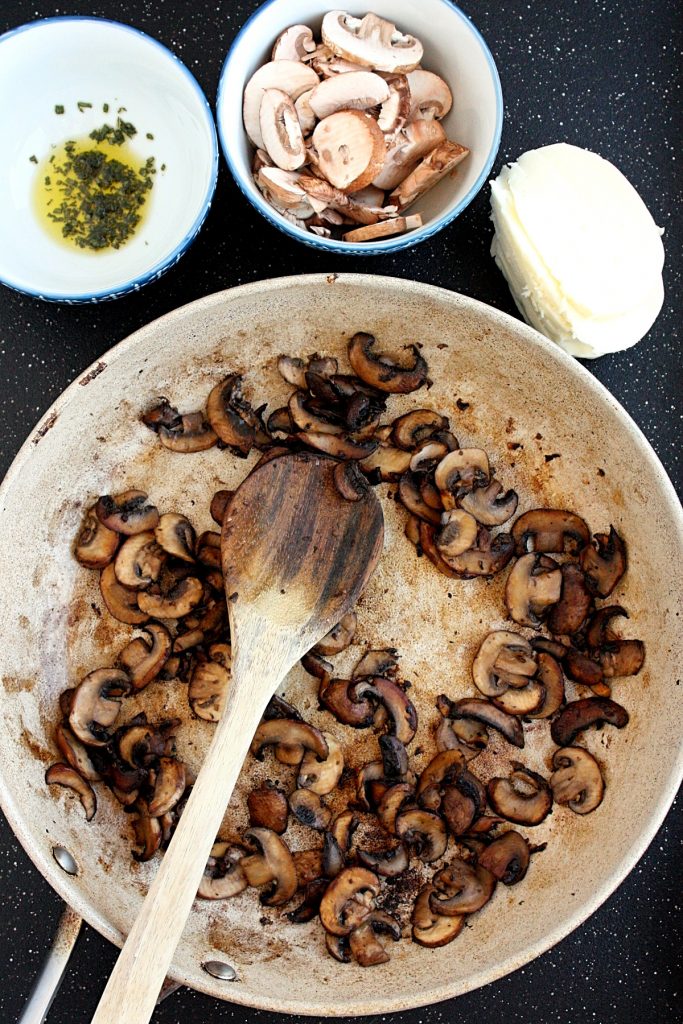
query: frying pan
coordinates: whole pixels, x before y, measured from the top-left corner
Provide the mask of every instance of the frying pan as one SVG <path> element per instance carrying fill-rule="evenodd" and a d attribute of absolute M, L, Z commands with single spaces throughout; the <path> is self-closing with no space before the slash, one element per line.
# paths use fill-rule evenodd
<path fill-rule="evenodd" d="M 631 713 L 628 728 L 588 732 L 583 741 L 603 765 L 607 788 L 602 806 L 584 819 L 560 807 L 528 836 L 547 847 L 518 888 L 500 890 L 451 947 L 430 951 L 405 941 L 392 946 L 390 964 L 370 970 L 336 964 L 325 953 L 319 924 L 294 925 L 259 904 L 254 890 L 228 902 L 196 903 L 170 972 L 173 979 L 219 998 L 264 1009 L 323 1016 L 385 1013 L 456 996 L 518 968 L 556 943 L 598 907 L 632 869 L 663 819 L 681 778 L 680 707 L 674 674 L 683 654 L 680 609 L 683 536 L 681 509 L 663 469 L 641 433 L 613 398 L 581 366 L 529 328 L 479 302 L 429 286 L 374 276 L 332 274 L 259 282 L 208 297 L 165 316 L 121 342 L 64 392 L 24 444 L 0 490 L 0 617 L 14 636 L 0 651 L 3 714 L 0 718 L 0 798 L 14 831 L 34 863 L 72 909 L 119 946 L 140 907 L 156 864 L 132 861 L 130 825 L 111 795 L 98 786 L 98 813 L 89 825 L 72 795 L 45 787 L 44 770 L 57 756 L 51 737 L 59 693 L 93 668 L 110 663 L 134 631 L 102 613 L 96 576 L 76 565 L 70 550 L 84 509 L 98 494 L 142 486 L 162 509 L 184 511 L 199 530 L 212 528 L 207 505 L 216 488 L 236 486 L 250 466 L 216 449 L 194 455 L 176 455 L 162 448 L 137 417 L 160 394 L 187 412 L 202 405 L 213 384 L 228 372 L 243 372 L 248 396 L 281 405 L 289 392 L 274 366 L 277 354 L 307 355 L 316 350 L 343 358 L 347 340 L 358 329 L 375 333 L 384 349 L 420 342 L 434 382 L 430 392 L 390 399 L 391 417 L 423 403 L 448 415 L 461 444 L 486 447 L 502 482 L 520 492 L 520 509 L 541 505 L 575 508 L 597 532 L 613 524 L 629 545 L 629 571 L 611 599 L 629 609 L 628 633 L 646 641 L 646 665 L 638 677 L 617 682 L 614 695 Z M 388 538 L 381 564 L 359 605 L 359 628 L 353 647 L 335 660 L 341 676 L 368 645 L 396 646 L 421 721 L 417 740 L 429 758 L 436 695 L 472 696 L 471 657 L 487 631 L 503 626 L 502 581 L 449 581 L 416 556 L 403 535 L 404 515 L 382 488 Z M 180 756 L 198 769 L 213 726 L 189 718 L 185 688 L 151 685 L 134 702 L 153 719 L 180 713 L 185 721 L 178 734 Z M 346 747 L 348 765 L 360 765 L 376 756 L 372 737 L 340 727 L 316 707 L 315 681 L 297 668 L 282 689 L 308 720 L 336 733 Z M 224 825 L 237 831 L 245 826 L 244 794 L 256 782 L 275 773 L 271 759 L 248 764 Z M 547 776 L 552 747 L 546 723 L 528 726 L 523 761 Z M 494 737 L 475 769 L 483 779 L 507 765 L 511 750 Z M 69 851 L 78 873 L 69 876 L 55 860 L 55 849 Z M 293 848 L 315 845 L 302 828 L 289 828 Z M 411 906 L 409 893 L 396 910 L 405 920 Z"/>

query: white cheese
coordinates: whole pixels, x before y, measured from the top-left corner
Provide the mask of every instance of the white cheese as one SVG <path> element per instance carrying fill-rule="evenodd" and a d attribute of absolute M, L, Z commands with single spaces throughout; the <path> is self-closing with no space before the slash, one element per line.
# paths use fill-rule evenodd
<path fill-rule="evenodd" d="M 664 299 L 662 276 L 664 253 L 660 232 L 637 192 L 615 166 L 597 155 L 567 144 L 556 144 L 525 153 L 491 183 L 492 219 L 496 228 L 491 252 L 509 283 L 513 297 L 526 320 L 573 355 L 589 359 L 632 346 L 647 332 L 659 313 Z"/>

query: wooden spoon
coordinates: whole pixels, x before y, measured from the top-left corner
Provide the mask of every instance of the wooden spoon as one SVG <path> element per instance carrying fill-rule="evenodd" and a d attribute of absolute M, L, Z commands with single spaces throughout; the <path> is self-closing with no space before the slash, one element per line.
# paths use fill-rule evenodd
<path fill-rule="evenodd" d="M 368 488 L 355 501 L 342 498 L 332 476 L 338 464 L 322 456 L 304 453 L 272 459 L 250 475 L 236 492 L 225 513 L 222 534 L 222 560 L 232 639 L 232 678 L 225 709 L 189 799 L 140 912 L 122 950 L 92 1020 L 93 1024 L 145 1024 L 150 1018 L 197 891 L 210 852 L 251 741 L 268 701 L 292 666 L 352 608 L 375 567 L 383 543 L 383 516 L 378 500 Z"/>

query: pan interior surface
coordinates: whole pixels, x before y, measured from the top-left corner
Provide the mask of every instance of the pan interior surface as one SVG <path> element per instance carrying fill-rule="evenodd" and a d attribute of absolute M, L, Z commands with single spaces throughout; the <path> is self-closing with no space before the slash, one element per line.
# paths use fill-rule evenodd
<path fill-rule="evenodd" d="M 445 999 L 494 980 L 530 961 L 584 921 L 623 879 L 652 838 L 673 798 L 681 775 L 680 708 L 675 672 L 683 654 L 680 608 L 683 532 L 678 501 L 659 462 L 632 421 L 583 368 L 523 324 L 469 298 L 411 282 L 361 275 L 315 275 L 253 284 L 208 297 L 154 322 L 122 342 L 61 396 L 24 445 L 0 491 L 0 515 L 6 540 L 0 551 L 0 618 L 14 637 L 0 652 L 4 712 L 0 721 L 0 797 L 20 842 L 54 888 L 99 931 L 118 944 L 139 910 L 156 865 L 131 860 L 131 827 L 114 798 L 99 785 L 97 815 L 86 825 L 79 802 L 44 786 L 45 767 L 58 759 L 52 738 L 58 694 L 95 667 L 110 665 L 135 630 L 114 621 L 102 606 L 96 576 L 75 563 L 71 548 L 84 510 L 100 494 L 143 488 L 162 511 L 183 511 L 198 531 L 214 528 L 208 505 L 217 488 L 235 488 L 256 459 L 243 462 L 216 448 L 189 456 L 169 453 L 139 421 L 140 412 L 163 394 L 184 413 L 202 407 L 212 386 L 230 372 L 244 373 L 244 391 L 253 404 L 282 405 L 291 390 L 276 372 L 277 355 L 309 356 L 314 351 L 337 356 L 346 370 L 346 344 L 355 331 L 371 331 L 384 351 L 419 342 L 434 382 L 430 390 L 390 398 L 386 420 L 421 405 L 447 414 L 461 445 L 486 448 L 500 481 L 520 494 L 520 511 L 539 506 L 571 508 L 585 517 L 594 533 L 614 526 L 628 544 L 629 570 L 610 600 L 629 609 L 628 635 L 644 639 L 648 656 L 640 676 L 616 682 L 613 695 L 632 716 L 628 728 L 587 732 L 581 741 L 602 764 L 608 789 L 601 807 L 584 819 L 558 806 L 539 828 L 524 830 L 534 844 L 549 842 L 519 886 L 499 890 L 451 946 L 429 951 L 406 940 L 390 946 L 391 962 L 369 971 L 329 959 L 318 922 L 297 926 L 259 903 L 255 890 L 229 901 L 196 903 L 170 972 L 177 980 L 216 997 L 265 1009 L 322 1016 L 385 1013 Z M 432 754 L 436 695 L 474 696 L 470 670 L 474 653 L 487 631 L 504 627 L 503 580 L 447 580 L 416 555 L 403 534 L 405 515 L 381 486 L 387 538 L 380 565 L 358 606 L 359 627 L 352 647 L 334 659 L 336 675 L 343 676 L 368 646 L 395 646 L 419 716 L 415 767 L 420 770 Z M 214 727 L 190 718 L 185 687 L 153 684 L 133 702 L 153 720 L 180 714 L 179 756 L 197 770 Z M 331 731 L 344 745 L 352 768 L 377 757 L 377 736 L 345 728 L 317 708 L 316 681 L 296 667 L 281 690 L 309 722 Z M 552 746 L 546 722 L 526 725 L 526 748 L 519 753 L 496 737 L 473 768 L 485 780 L 515 756 L 547 777 Z M 264 763 L 249 762 L 229 809 L 224 827 L 237 832 L 246 826 L 245 792 L 277 771 L 269 754 Z M 79 868 L 75 877 L 65 873 L 52 856 L 55 845 L 71 852 Z M 316 834 L 289 826 L 294 849 L 316 845 Z M 406 891 L 396 905 L 405 922 L 415 893 Z"/>

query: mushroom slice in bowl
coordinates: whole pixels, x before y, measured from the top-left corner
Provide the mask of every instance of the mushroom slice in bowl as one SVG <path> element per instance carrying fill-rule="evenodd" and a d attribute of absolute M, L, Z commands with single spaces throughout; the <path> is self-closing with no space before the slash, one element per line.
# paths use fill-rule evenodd
<path fill-rule="evenodd" d="M 561 747 L 567 747 L 572 745 L 577 735 L 584 730 L 594 725 L 599 728 L 607 722 L 619 729 L 625 727 L 629 720 L 629 715 L 625 708 L 609 698 L 592 697 L 582 699 L 569 703 L 551 725 L 551 735 L 554 742 Z"/>
<path fill-rule="evenodd" d="M 433 885 L 425 885 L 419 893 L 415 902 L 412 915 L 412 939 L 418 944 L 427 948 L 435 948 L 443 946 L 454 940 L 462 930 L 466 919 L 464 914 L 455 914 L 446 916 L 432 910 L 431 897 L 438 892 Z"/>
<path fill-rule="evenodd" d="M 512 762 L 513 770 L 509 778 L 495 777 L 490 780 L 487 787 L 487 792 L 489 803 L 496 814 L 518 824 L 533 826 L 540 824 L 551 811 L 553 798 L 549 785 L 543 777 L 518 762 Z"/>
<path fill-rule="evenodd" d="M 104 526 L 95 513 L 95 505 L 86 514 L 77 537 L 74 552 L 77 561 L 85 567 L 95 569 L 102 569 L 112 562 L 117 550 L 121 534 Z"/>
<path fill-rule="evenodd" d="M 95 793 L 89 782 L 84 778 L 70 765 L 59 763 L 55 763 L 46 770 L 45 781 L 48 785 L 58 785 L 73 790 L 78 796 L 85 812 L 86 821 L 91 821 L 97 811 L 97 801 Z"/>
<path fill-rule="evenodd" d="M 604 784 L 600 768 L 594 757 L 584 748 L 570 746 L 557 749 L 552 757 L 555 770 L 550 779 L 550 784 L 555 802 L 562 805 L 566 805 L 575 813 L 584 815 L 590 813 L 598 807 L 602 800 L 604 792 Z"/>
<path fill-rule="evenodd" d="M 330 883 L 322 899 L 320 907 L 320 919 L 326 931 L 332 935 L 347 936 L 366 920 L 374 908 L 374 899 L 380 892 L 380 882 L 378 876 L 367 868 L 353 866 L 343 870 Z"/>
<path fill-rule="evenodd" d="M 120 712 L 120 702 L 117 698 L 128 694 L 131 689 L 131 683 L 127 673 L 110 667 L 89 672 L 77 687 L 73 697 L 69 719 L 69 725 L 76 737 L 89 746 L 104 746 L 110 741 L 111 736 L 107 729 L 114 725 Z"/>
<path fill-rule="evenodd" d="M 537 664 L 531 644 L 522 636 L 509 630 L 497 630 L 487 634 L 475 657 L 472 668 L 473 681 L 478 690 L 487 697 L 501 696 L 509 687 L 520 688 L 526 686 L 537 671 Z"/>
<path fill-rule="evenodd" d="M 559 565 L 553 559 L 541 554 L 532 553 L 521 556 L 514 565 L 508 577 L 505 593 L 505 600 L 510 616 L 516 623 L 534 628 L 538 627 L 552 605 L 560 600 L 562 585 L 562 573 Z"/>
<path fill-rule="evenodd" d="M 408 346 L 413 355 L 413 366 L 405 366 L 393 362 L 387 357 L 381 354 L 373 354 L 372 350 L 376 340 L 373 335 L 361 332 L 354 335 L 348 346 L 348 357 L 354 371 L 362 381 L 383 392 L 401 394 L 411 393 L 424 385 L 427 380 L 428 366 L 416 346 Z"/>
<path fill-rule="evenodd" d="M 581 554 L 581 567 L 585 573 L 589 589 L 601 598 L 605 598 L 610 595 L 626 571 L 627 567 L 627 555 L 625 543 L 611 525 L 609 534 L 594 534 L 593 543 L 584 548 Z"/>
<path fill-rule="evenodd" d="M 512 528 L 512 535 L 515 541 L 517 554 L 534 553 L 558 553 L 577 555 L 590 542 L 590 532 L 586 523 L 580 516 L 566 510 L 542 508 L 537 508 L 526 512 L 518 518 Z"/>
<path fill-rule="evenodd" d="M 165 513 L 160 516 L 159 522 L 154 532 L 157 544 L 168 554 L 188 563 L 194 563 L 194 549 L 196 538 L 195 531 L 188 519 L 183 515 L 176 513 Z M 216 492 L 228 495 L 231 492 Z"/>
<path fill-rule="evenodd" d="M 231 898 L 243 892 L 249 885 L 239 863 L 244 855 L 244 850 L 219 840 L 214 844 L 197 892 L 199 898 L 210 900 L 217 900 Z"/>
<path fill-rule="evenodd" d="M 518 831 L 510 830 L 495 839 L 479 854 L 478 863 L 492 873 L 497 879 L 507 886 L 517 884 L 525 877 L 530 859 L 530 848 L 526 839 Z"/>
<path fill-rule="evenodd" d="M 518 504 L 518 494 L 513 490 L 503 491 L 502 483 L 494 479 L 486 486 L 478 487 L 464 495 L 460 500 L 460 507 L 474 516 L 478 523 L 485 526 L 501 526 L 515 514 Z"/>
<path fill-rule="evenodd" d="M 159 519 L 158 509 L 153 505 L 147 503 L 147 493 L 139 490 L 129 490 L 118 495 L 104 495 L 100 497 L 94 507 L 96 516 L 104 526 L 113 531 L 128 536 L 155 529 Z"/>
<path fill-rule="evenodd" d="M 434 889 L 429 898 L 429 904 L 432 911 L 441 916 L 457 916 L 477 912 L 488 902 L 493 894 L 496 884 L 496 877 L 483 866 L 476 866 L 456 857 L 445 867 L 435 874 L 432 884 Z"/>
<path fill-rule="evenodd" d="M 394 73 L 411 71 L 419 65 L 423 55 L 423 46 L 417 38 L 400 33 L 394 24 L 372 13 L 366 14 L 361 20 L 343 11 L 333 10 L 324 15 L 321 30 L 323 42 L 339 57 L 381 71 Z"/>
<path fill-rule="evenodd" d="M 158 581 L 166 557 L 163 550 L 157 542 L 153 531 L 146 531 L 127 538 L 117 553 L 114 563 L 114 570 L 119 583 L 131 589 L 143 589 Z"/>
<path fill-rule="evenodd" d="M 298 884 L 296 871 L 292 855 L 286 843 L 274 832 L 266 828 L 258 827 L 248 829 L 244 834 L 244 842 L 257 851 L 246 855 L 241 859 L 240 866 L 249 884 L 256 887 L 269 886 L 261 896 L 261 902 L 268 906 L 279 906 L 285 904 L 294 896 Z"/>
<path fill-rule="evenodd" d="M 191 709 L 198 717 L 211 722 L 218 722 L 224 709 L 230 680 L 230 674 L 227 668 L 216 661 L 197 662 L 193 670 L 188 690 L 188 699 Z"/>

